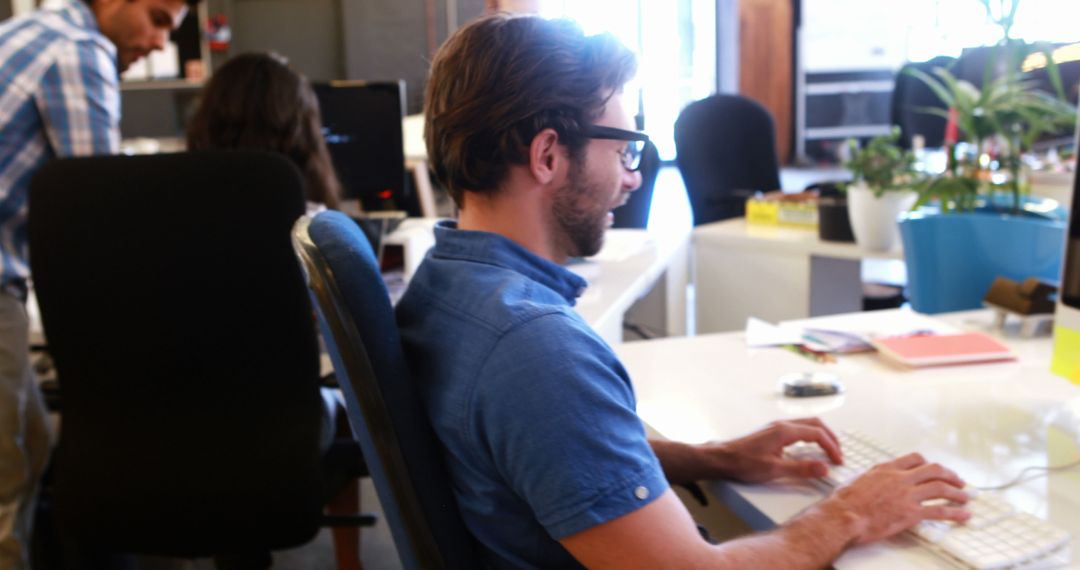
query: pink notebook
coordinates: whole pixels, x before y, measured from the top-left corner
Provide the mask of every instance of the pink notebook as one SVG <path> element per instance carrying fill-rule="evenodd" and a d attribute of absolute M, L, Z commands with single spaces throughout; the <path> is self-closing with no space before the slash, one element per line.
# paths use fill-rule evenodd
<path fill-rule="evenodd" d="M 915 367 L 1010 360 L 1014 360 L 1016 356 L 1008 347 L 987 334 L 976 332 L 970 333 L 883 338 L 870 340 L 882 356 L 906 366 Z"/>

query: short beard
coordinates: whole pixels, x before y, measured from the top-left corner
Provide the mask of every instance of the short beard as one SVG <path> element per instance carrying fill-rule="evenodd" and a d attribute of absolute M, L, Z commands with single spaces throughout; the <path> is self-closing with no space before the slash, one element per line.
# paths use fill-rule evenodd
<path fill-rule="evenodd" d="M 586 178 L 582 161 L 575 161 L 566 184 L 555 191 L 553 202 L 553 214 L 555 222 L 561 232 L 556 238 L 568 255 L 575 257 L 587 257 L 597 254 L 601 249 L 606 229 L 607 211 L 602 212 L 597 220 L 596 214 L 588 210 L 588 197 L 600 195 Z"/>

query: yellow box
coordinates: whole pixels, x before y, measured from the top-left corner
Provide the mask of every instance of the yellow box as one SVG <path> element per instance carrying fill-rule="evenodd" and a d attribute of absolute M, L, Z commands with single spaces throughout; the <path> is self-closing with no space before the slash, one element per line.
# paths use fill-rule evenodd
<path fill-rule="evenodd" d="M 1074 383 L 1080 384 L 1080 332 L 1060 325 L 1054 328 L 1054 345 L 1051 369 L 1054 373 L 1064 377 Z"/>
<path fill-rule="evenodd" d="M 780 226 L 799 229 L 816 230 L 818 226 L 818 212 L 816 203 L 808 202 L 781 202 L 778 214 L 779 222 Z"/>
<path fill-rule="evenodd" d="M 816 196 L 809 197 L 805 194 L 786 195 L 778 191 L 774 191 L 748 199 L 746 203 L 746 219 L 749 224 L 777 226 L 801 229 L 816 230 L 818 223 L 818 216 Z"/>
<path fill-rule="evenodd" d="M 778 225 L 780 220 L 779 214 L 780 210 L 780 202 L 773 200 L 768 200 L 752 198 L 747 200 L 746 207 L 746 219 L 749 224 L 766 225 Z"/>

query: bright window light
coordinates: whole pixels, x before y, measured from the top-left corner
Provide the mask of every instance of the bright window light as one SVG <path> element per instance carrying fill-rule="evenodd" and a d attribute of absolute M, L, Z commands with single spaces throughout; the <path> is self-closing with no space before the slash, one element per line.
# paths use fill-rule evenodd
<path fill-rule="evenodd" d="M 643 104 L 646 130 L 657 146 L 663 160 L 673 160 L 675 156 L 673 126 L 679 112 L 689 103 L 714 93 L 716 89 L 716 31 L 715 0 L 542 0 L 540 13 L 547 18 L 564 17 L 576 20 L 587 34 L 610 32 L 638 56 L 639 70 L 636 79 L 626 87 L 632 104 L 637 102 L 636 95 L 640 95 Z"/>
<path fill-rule="evenodd" d="M 959 56 L 963 49 L 994 44 L 1002 38 L 1000 28 L 990 20 L 980 0 L 907 0 L 901 4 L 894 0 L 803 0 L 803 43 L 805 68 L 811 72 L 877 69 L 897 69 L 907 61 L 926 61 L 938 56 Z M 1080 41 L 1080 30 L 1075 23 L 1080 20 L 1080 3 L 1076 0 L 1022 0 L 1011 35 L 1031 42 L 1072 43 Z"/>

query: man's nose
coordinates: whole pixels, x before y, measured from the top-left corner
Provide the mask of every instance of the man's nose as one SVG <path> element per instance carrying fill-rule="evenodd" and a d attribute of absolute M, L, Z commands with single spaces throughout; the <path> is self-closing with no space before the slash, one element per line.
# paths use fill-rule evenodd
<path fill-rule="evenodd" d="M 623 179 L 624 187 L 630 191 L 637 190 L 642 184 L 643 179 L 640 171 L 626 171 Z"/>
<path fill-rule="evenodd" d="M 155 31 L 155 32 L 151 46 L 152 50 L 156 50 L 158 51 L 163 50 L 168 41 L 170 32 L 167 30 L 159 30 L 161 29 Z"/>

